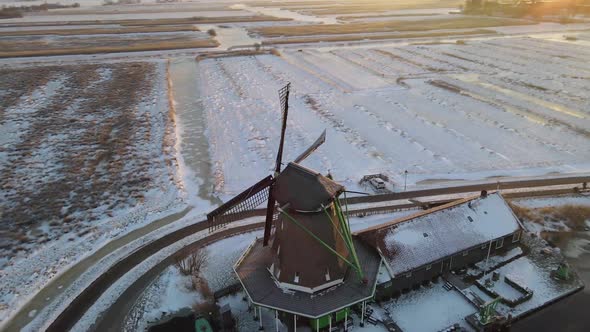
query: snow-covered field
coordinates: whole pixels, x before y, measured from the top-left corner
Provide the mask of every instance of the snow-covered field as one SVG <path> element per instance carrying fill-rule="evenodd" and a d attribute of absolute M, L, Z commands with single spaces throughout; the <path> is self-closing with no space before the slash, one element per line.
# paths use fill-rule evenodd
<path fill-rule="evenodd" d="M 212 59 L 200 62 L 203 101 L 209 126 L 209 136 L 218 192 L 229 194 L 236 193 L 269 173 L 276 153 L 280 124 L 277 90 L 288 81 L 292 83 L 285 161 L 292 159 L 314 141 L 324 128 L 328 130 L 327 142 L 303 164 L 325 173 L 329 171 L 338 180 L 353 190 L 363 174 L 385 173 L 398 183 L 403 183 L 403 171 L 408 170 L 408 184 L 428 179 L 454 178 L 473 179 L 502 175 L 586 171 L 590 165 L 590 113 L 587 109 L 590 67 L 586 60 L 590 53 L 590 47 L 562 40 L 522 37 L 468 40 L 465 44 L 412 45 L 379 47 L 375 46 L 284 50 L 281 57 L 271 55 Z"/>
<path fill-rule="evenodd" d="M 175 183 L 173 130 L 168 111 L 169 104 L 165 77 L 166 65 L 163 61 L 146 62 L 98 63 L 85 65 L 28 67 L 0 70 L 0 81 L 2 96 L 0 119 L 0 177 L 2 209 L 1 222 L 0 321 L 35 290 L 66 267 L 116 237 L 152 219 L 149 215 L 165 210 L 178 208 L 178 190 Z"/>

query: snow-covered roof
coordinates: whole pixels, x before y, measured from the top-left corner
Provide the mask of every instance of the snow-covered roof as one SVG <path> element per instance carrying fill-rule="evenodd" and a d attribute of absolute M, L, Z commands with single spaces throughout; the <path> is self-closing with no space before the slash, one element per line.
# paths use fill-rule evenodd
<path fill-rule="evenodd" d="M 499 193 L 493 193 L 483 197 L 479 196 L 455 202 L 427 211 L 357 233 L 363 240 L 379 249 L 391 271 L 394 275 L 403 273 L 473 247 L 510 234 L 521 228 L 520 224 L 510 208 Z"/>

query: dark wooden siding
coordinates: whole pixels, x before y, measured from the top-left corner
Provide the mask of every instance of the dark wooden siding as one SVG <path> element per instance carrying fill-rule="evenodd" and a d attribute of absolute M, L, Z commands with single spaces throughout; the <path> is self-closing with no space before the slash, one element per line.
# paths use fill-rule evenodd
<path fill-rule="evenodd" d="M 411 271 L 410 276 L 403 274 L 398 275 L 389 282 L 377 286 L 376 292 L 375 296 L 376 300 L 385 300 L 409 290 L 427 281 L 432 280 L 452 270 L 457 270 L 486 259 L 490 243 L 488 242 L 469 249 L 467 255 L 463 256 L 463 251 L 446 257 L 442 260 L 425 265 Z M 520 241 L 513 242 L 514 233 L 507 236 L 503 237 L 503 246 L 500 248 L 496 248 L 496 244 L 501 238 L 494 240 L 490 251 L 490 256 L 502 253 L 514 248 L 518 245 Z"/>

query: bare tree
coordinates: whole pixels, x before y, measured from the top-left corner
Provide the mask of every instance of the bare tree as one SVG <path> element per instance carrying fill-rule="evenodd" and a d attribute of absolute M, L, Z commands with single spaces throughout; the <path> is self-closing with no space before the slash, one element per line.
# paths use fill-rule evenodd
<path fill-rule="evenodd" d="M 189 256 L 177 255 L 175 258 L 175 264 L 179 271 L 184 275 L 190 276 L 195 279 L 200 279 L 201 275 L 202 269 L 207 259 L 207 254 L 205 250 L 198 249 L 187 255 Z"/>

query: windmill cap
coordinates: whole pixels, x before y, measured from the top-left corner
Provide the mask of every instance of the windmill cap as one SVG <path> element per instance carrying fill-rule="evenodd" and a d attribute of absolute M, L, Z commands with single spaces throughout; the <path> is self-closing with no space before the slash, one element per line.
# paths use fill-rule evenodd
<path fill-rule="evenodd" d="M 328 205 L 337 196 L 344 191 L 344 187 L 318 172 L 304 167 L 298 164 L 291 162 L 287 166 L 278 176 L 273 189 L 276 200 L 282 205 L 289 203 L 290 209 L 301 211 L 317 211 L 321 209 L 323 205 Z"/>

